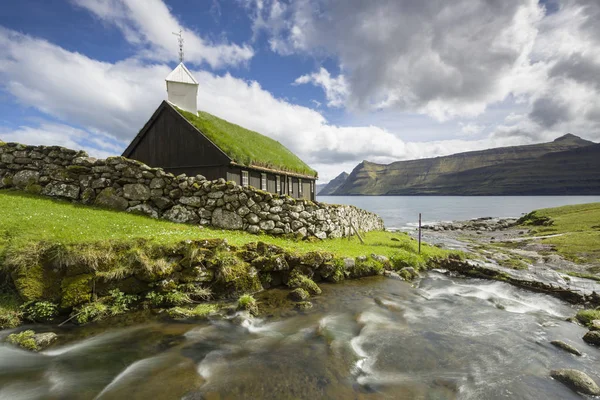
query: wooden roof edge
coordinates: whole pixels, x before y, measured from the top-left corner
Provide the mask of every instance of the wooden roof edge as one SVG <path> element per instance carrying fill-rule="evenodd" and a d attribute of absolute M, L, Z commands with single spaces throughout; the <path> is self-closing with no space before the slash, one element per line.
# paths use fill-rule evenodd
<path fill-rule="evenodd" d="M 285 175 L 313 180 L 318 180 L 318 175 L 316 176 L 308 175 L 290 171 L 285 170 L 275 169 L 253 165 L 248 166 L 243 164 L 236 163 L 235 161 L 231 161 L 230 165 L 238 167 L 252 169 L 265 172 L 269 172 L 274 174 Z"/>

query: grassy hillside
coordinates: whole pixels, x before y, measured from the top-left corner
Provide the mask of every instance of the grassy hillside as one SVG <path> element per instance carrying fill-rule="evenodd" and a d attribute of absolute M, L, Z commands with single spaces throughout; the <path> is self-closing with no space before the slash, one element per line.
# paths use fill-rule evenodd
<path fill-rule="evenodd" d="M 265 235 L 255 235 L 240 231 L 227 231 L 211 228 L 202 229 L 196 226 L 179 224 L 126 213 L 92 208 L 11 191 L 0 191 L 0 257 L 8 250 L 28 249 L 34 243 L 41 241 L 65 244 L 87 243 L 102 241 L 129 241 L 139 239 L 146 239 L 162 244 L 172 244 L 186 240 L 225 238 L 232 245 L 240 246 L 252 242 L 261 241 L 280 246 L 287 250 L 302 252 L 319 251 L 329 251 L 341 257 L 355 257 L 363 255 L 378 254 L 388 256 L 400 254 L 412 257 L 416 251 L 416 244 L 407 235 L 387 232 L 371 232 L 363 234 L 366 244 L 362 245 L 357 237 L 324 240 L 316 242 L 304 241 L 296 241 Z M 433 256 L 441 256 L 446 253 L 435 247 L 424 245 L 422 255 L 418 257 L 423 260 Z"/>
<path fill-rule="evenodd" d="M 562 235 L 545 239 L 543 243 L 554 245 L 558 253 L 574 261 L 600 264 L 600 203 L 583 204 L 537 210 L 523 217 L 520 221 L 523 225 L 533 227 L 533 235 Z"/>
<path fill-rule="evenodd" d="M 279 142 L 261 134 L 231 123 L 205 112 L 199 111 L 197 115 L 178 109 L 179 113 L 183 115 L 190 123 L 200 130 L 214 143 L 238 163 L 247 166 L 257 166 L 299 173 L 316 177 L 317 173 L 293 153 Z"/>
<path fill-rule="evenodd" d="M 455 154 L 450 156 L 397 162 L 387 165 L 376 164 L 365 161 L 356 167 L 345 182 L 334 194 L 339 195 L 357 195 L 450 194 L 496 194 L 525 192 L 532 180 L 540 176 L 549 178 L 548 183 L 554 180 L 546 172 L 553 172 L 554 164 L 560 164 L 561 160 L 557 159 L 551 168 L 538 168 L 539 164 L 552 162 L 543 156 L 584 148 L 595 144 L 572 135 L 566 135 L 552 142 L 525 146 L 516 146 Z M 570 178 L 583 174 L 588 178 L 591 171 L 587 171 L 586 167 L 579 162 L 577 171 L 565 170 Z M 530 166 L 537 171 L 529 182 L 514 181 L 515 176 L 529 176 Z M 578 189 L 584 189 L 586 184 L 578 185 Z"/>

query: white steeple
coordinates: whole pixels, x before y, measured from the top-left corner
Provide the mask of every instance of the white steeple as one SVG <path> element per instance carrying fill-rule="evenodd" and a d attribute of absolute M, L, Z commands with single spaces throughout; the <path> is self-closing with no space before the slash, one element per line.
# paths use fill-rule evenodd
<path fill-rule="evenodd" d="M 197 114 L 197 97 L 199 84 L 182 62 L 166 77 L 167 94 L 169 102 L 182 109 Z"/>
<path fill-rule="evenodd" d="M 181 109 L 197 114 L 197 103 L 198 83 L 183 63 L 183 42 L 184 42 L 181 29 L 178 33 L 172 33 L 178 37 L 179 49 L 179 64 L 166 78 L 168 101 Z"/>

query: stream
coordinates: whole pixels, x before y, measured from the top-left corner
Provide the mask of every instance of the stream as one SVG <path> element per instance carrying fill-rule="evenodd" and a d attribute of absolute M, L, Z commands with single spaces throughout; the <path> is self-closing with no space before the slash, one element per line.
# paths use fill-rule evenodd
<path fill-rule="evenodd" d="M 574 368 L 583 371 L 600 383 L 600 349 L 586 345 L 581 338 L 587 330 L 564 320 L 576 312 L 568 304 L 546 295 L 529 292 L 500 282 L 453 277 L 430 271 L 414 287 L 403 281 L 381 277 L 373 277 L 336 284 L 322 284 L 323 294 L 313 299 L 314 308 L 307 312 L 288 311 L 261 319 L 217 319 L 192 323 L 150 322 L 132 327 L 105 327 L 82 339 L 76 339 L 82 328 L 55 328 L 56 333 L 71 340 L 37 354 L 0 344 L 0 399 L 255 399 L 506 399 L 577 399 L 581 397 L 548 376 L 551 368 Z M 573 345 L 585 354 L 581 358 L 549 345 L 556 338 Z M 261 294 L 262 298 L 285 293 L 276 289 Z"/>

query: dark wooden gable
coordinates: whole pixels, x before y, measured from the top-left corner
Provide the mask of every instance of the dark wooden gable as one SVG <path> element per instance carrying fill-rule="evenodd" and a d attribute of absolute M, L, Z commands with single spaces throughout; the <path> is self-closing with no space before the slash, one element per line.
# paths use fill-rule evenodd
<path fill-rule="evenodd" d="M 192 125 L 171 106 L 164 100 L 150 119 L 126 149 L 122 156 L 140 161 L 152 167 L 160 167 L 166 170 L 179 170 L 183 172 L 187 169 L 202 167 L 212 167 L 229 165 L 232 159 Z"/>

